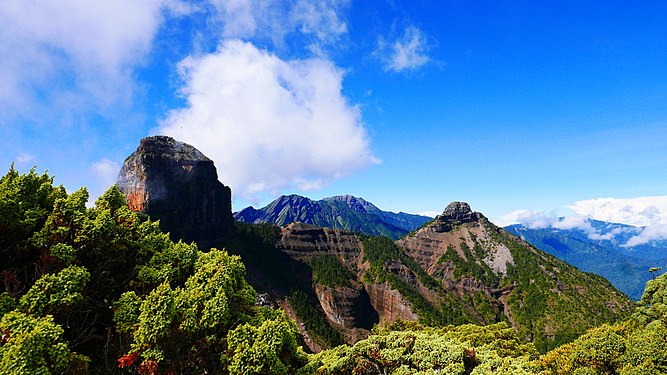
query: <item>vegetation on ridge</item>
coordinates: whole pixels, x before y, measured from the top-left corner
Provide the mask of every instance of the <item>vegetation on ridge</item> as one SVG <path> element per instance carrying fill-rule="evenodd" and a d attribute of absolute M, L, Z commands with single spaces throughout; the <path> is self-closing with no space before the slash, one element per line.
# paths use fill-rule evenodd
<path fill-rule="evenodd" d="M 0 372 L 8 374 L 43 373 L 113 373 L 330 374 L 352 373 L 367 374 L 489 374 L 503 372 L 519 374 L 667 374 L 667 276 L 663 275 L 648 282 L 643 297 L 631 317 L 618 323 L 601 325 L 570 342 L 541 355 L 534 344 L 525 340 L 525 333 L 538 332 L 540 324 L 574 324 L 573 316 L 556 316 L 550 322 L 525 317 L 535 330 L 517 333 L 505 322 L 484 326 L 470 325 L 429 327 L 409 321 L 376 327 L 368 338 L 350 346 L 344 345 L 313 355 L 306 355 L 298 344 L 298 328 L 282 311 L 255 305 L 256 292 L 246 281 L 246 268 L 239 257 L 217 249 L 203 252 L 193 244 L 175 243 L 152 222 L 128 210 L 123 195 L 113 186 L 88 209 L 86 189 L 70 193 L 53 185 L 52 177 L 32 171 L 22 175 L 12 169 L 0 179 L 0 269 L 4 288 L 0 295 Z M 521 249 L 513 249 L 515 262 L 501 286 L 524 280 L 536 287 L 520 290 L 514 302 L 525 311 L 532 298 L 547 298 L 547 309 L 558 309 L 557 299 L 550 299 L 558 290 L 539 293 L 539 288 L 552 286 L 537 270 L 543 267 L 562 278 L 566 271 L 555 268 L 558 263 L 532 264 L 529 256 L 521 257 Z M 429 275 L 414 266 L 403 250 L 387 239 L 364 239 L 364 254 L 371 265 L 368 275 L 392 283 L 391 265 L 396 261 L 409 269 L 424 287 L 431 288 Z M 275 240 L 276 230 L 264 226 L 234 246 L 267 243 Z M 603 286 L 601 278 L 583 274 L 583 280 L 572 281 Z M 597 301 L 585 305 L 589 310 L 580 313 L 604 314 Z"/>

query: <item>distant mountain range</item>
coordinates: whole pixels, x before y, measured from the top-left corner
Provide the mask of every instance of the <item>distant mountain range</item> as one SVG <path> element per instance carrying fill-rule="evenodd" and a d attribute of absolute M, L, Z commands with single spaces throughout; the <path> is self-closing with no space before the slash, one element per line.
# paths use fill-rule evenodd
<path fill-rule="evenodd" d="M 631 247 L 624 246 L 631 238 L 639 234 L 643 229 L 628 225 L 592 220 L 588 221 L 598 235 L 593 237 L 583 229 L 531 228 L 518 224 L 505 227 L 507 231 L 518 236 L 533 245 L 584 271 L 598 274 L 608 279 L 616 287 L 634 300 L 639 300 L 644 289 L 645 283 L 653 277 L 648 271 L 651 267 L 664 267 L 667 263 L 667 241 L 653 241 L 642 245 Z M 248 207 L 234 214 L 235 220 L 252 224 L 269 223 L 281 226 L 296 222 L 337 229 L 344 229 L 370 235 L 382 235 L 394 239 L 400 238 L 431 221 L 430 217 L 419 215 L 383 211 L 362 198 L 347 195 L 330 197 L 315 201 L 299 195 L 283 195 L 266 206 L 259 209 Z"/>
<path fill-rule="evenodd" d="M 246 208 L 234 214 L 236 220 L 252 224 L 271 223 L 280 226 L 296 222 L 337 229 L 344 229 L 370 235 L 382 235 L 393 239 L 397 239 L 418 228 L 433 219 L 430 217 L 400 212 L 398 213 L 383 211 L 364 199 L 348 195 L 330 197 L 315 201 L 299 195 L 283 195 L 265 207 L 258 209 L 251 207 Z"/>
<path fill-rule="evenodd" d="M 586 231 L 578 228 L 568 229 L 558 229 L 553 227 L 536 229 L 517 224 L 504 227 L 507 231 L 520 237 L 538 248 L 551 254 L 575 266 L 584 271 L 598 274 L 608 279 L 616 287 L 634 300 L 638 300 L 641 296 L 646 282 L 653 277 L 648 271 L 651 267 L 664 267 L 667 262 L 667 241 L 653 241 L 642 245 L 631 247 L 624 246 L 630 238 L 640 233 L 642 228 L 621 224 L 590 220 L 591 225 L 599 235 L 593 240 Z"/>

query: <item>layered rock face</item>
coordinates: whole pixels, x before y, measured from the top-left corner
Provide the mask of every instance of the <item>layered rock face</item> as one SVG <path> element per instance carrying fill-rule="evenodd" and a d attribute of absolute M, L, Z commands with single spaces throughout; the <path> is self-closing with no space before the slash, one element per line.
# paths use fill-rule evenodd
<path fill-rule="evenodd" d="M 462 307 L 462 316 L 473 322 L 488 323 L 505 320 L 511 323 L 518 332 L 536 343 L 539 349 L 544 350 L 566 342 L 568 337 L 575 337 L 590 327 L 625 317 L 632 309 L 632 303 L 606 281 L 594 275 L 584 273 L 569 265 L 537 249 L 493 224 L 482 214 L 471 210 L 468 204 L 460 202 L 452 202 L 432 223 L 397 242 L 403 251 L 442 286 L 444 293 L 439 294 L 444 297 L 456 297 L 458 306 Z M 592 317 L 587 311 L 597 311 Z"/>
<path fill-rule="evenodd" d="M 584 332 L 587 328 L 624 317 L 632 310 L 632 303 L 604 280 L 582 272 L 535 248 L 494 225 L 483 214 L 473 211 L 467 203 L 453 202 L 430 224 L 396 242 L 379 239 L 363 239 L 351 232 L 296 223 L 282 227 L 276 246 L 282 253 L 303 264 L 312 264 L 319 257 L 334 257 L 346 271 L 349 279 L 346 283 L 336 286 L 316 284 L 316 278 L 309 278 L 313 294 L 332 326 L 345 334 L 347 342 L 353 342 L 369 333 L 368 329 L 373 323 L 400 320 L 418 320 L 427 324 L 441 325 L 466 323 L 487 324 L 503 321 L 509 322 L 523 336 L 535 342 L 541 350 L 547 350 Z M 598 312 L 592 316 L 587 311 Z"/>
<path fill-rule="evenodd" d="M 392 322 L 397 319 L 416 320 L 417 316 L 413 313 L 411 305 L 402 295 L 385 284 L 374 284 L 361 281 L 367 266 L 363 260 L 363 248 L 361 240 L 353 233 L 345 230 L 318 227 L 301 223 L 291 223 L 282 228 L 281 235 L 276 247 L 291 257 L 301 262 L 308 263 L 315 257 L 324 256 L 335 256 L 352 276 L 347 285 L 332 287 L 314 284 L 314 293 L 323 311 L 332 325 L 344 334 L 348 342 L 353 343 L 367 336 L 371 327 L 378 322 Z"/>
<path fill-rule="evenodd" d="M 213 161 L 192 146 L 165 136 L 154 136 L 142 139 L 136 151 L 125 160 L 117 179 L 117 186 L 125 196 L 130 210 L 146 213 L 154 220 L 160 220 L 160 228 L 169 232 L 173 240 L 195 241 L 203 250 L 218 245 L 233 232 L 233 218 L 231 210 L 231 190 L 220 182 Z"/>

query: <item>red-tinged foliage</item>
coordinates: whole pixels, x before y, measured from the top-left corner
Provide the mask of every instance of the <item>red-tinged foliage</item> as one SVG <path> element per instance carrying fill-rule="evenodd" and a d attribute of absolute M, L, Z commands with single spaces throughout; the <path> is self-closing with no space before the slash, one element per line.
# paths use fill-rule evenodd
<path fill-rule="evenodd" d="M 125 355 L 118 359 L 120 369 L 121 368 L 128 367 L 134 364 L 134 363 L 138 357 L 138 352 L 134 352 L 129 354 Z"/>
<path fill-rule="evenodd" d="M 138 368 L 138 374 L 141 375 L 157 375 L 159 374 L 158 367 L 158 363 L 155 361 L 151 360 L 147 360 L 142 363 Z"/>

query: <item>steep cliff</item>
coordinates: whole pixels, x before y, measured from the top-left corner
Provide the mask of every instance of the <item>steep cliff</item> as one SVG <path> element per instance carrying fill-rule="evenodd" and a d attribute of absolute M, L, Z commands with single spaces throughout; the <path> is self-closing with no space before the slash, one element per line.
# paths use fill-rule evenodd
<path fill-rule="evenodd" d="M 473 212 L 466 203 L 453 202 L 430 224 L 396 242 L 380 237 L 362 237 L 346 231 L 295 223 L 282 227 L 275 246 L 281 253 L 306 266 L 310 276 L 302 286 L 318 304 L 332 326 L 344 334 L 349 343 L 364 336 L 373 323 L 398 320 L 417 320 L 430 325 L 442 325 L 467 323 L 488 324 L 506 320 L 524 337 L 534 342 L 543 351 L 575 338 L 591 327 L 627 316 L 634 304 L 600 277 L 582 272 L 537 249 L 492 224 L 481 213 Z"/>
<path fill-rule="evenodd" d="M 154 136 L 142 139 L 136 151 L 125 160 L 117 179 L 117 187 L 125 195 L 130 209 L 147 214 L 154 220 L 160 220 L 160 228 L 171 233 L 171 238 L 175 240 L 194 241 L 203 249 L 220 244 L 233 230 L 233 217 L 231 211 L 231 190 L 220 182 L 213 162 L 194 147 L 165 136 Z"/>

